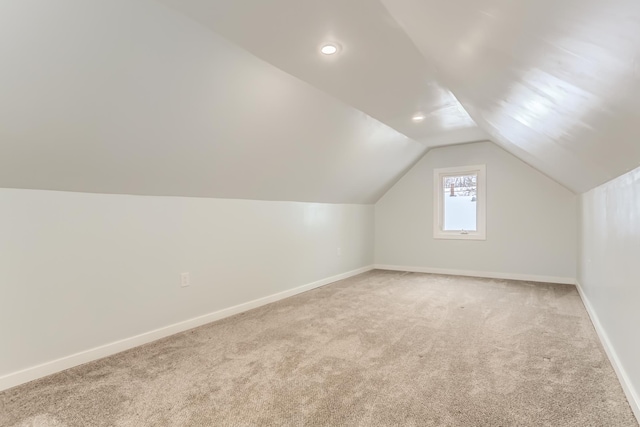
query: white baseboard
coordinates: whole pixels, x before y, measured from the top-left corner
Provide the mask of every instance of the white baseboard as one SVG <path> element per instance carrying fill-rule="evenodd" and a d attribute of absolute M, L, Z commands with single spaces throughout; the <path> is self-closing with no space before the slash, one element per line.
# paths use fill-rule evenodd
<path fill-rule="evenodd" d="M 201 316 L 128 338 L 97 347 L 29 368 L 0 377 L 0 391 L 80 365 L 96 360 L 181 332 L 274 302 L 344 279 L 372 270 L 372 265 L 361 268 L 324 279 L 295 288 Z"/>
<path fill-rule="evenodd" d="M 511 273 L 501 273 L 481 271 L 446 269 L 426 267 L 396 266 L 398 265 L 383 265 L 375 264 L 375 269 L 421 273 L 426 273 L 474 277 L 528 281 L 550 283 L 567 284 L 576 285 L 576 279 L 569 277 L 559 277 L 517 274 Z"/>
<path fill-rule="evenodd" d="M 576 286 L 587 312 L 598 335 L 608 357 L 621 384 L 628 401 L 636 418 L 640 423 L 640 396 L 635 389 L 624 368 L 614 348 L 593 307 L 586 296 L 579 282 L 576 282 Z"/>

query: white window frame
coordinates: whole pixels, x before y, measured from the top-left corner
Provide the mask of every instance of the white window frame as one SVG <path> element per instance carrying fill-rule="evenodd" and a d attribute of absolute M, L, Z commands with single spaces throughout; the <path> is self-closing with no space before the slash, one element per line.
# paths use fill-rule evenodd
<path fill-rule="evenodd" d="M 486 165 L 473 165 L 471 166 L 464 166 L 434 169 L 434 234 L 434 239 L 478 240 L 486 240 Z M 476 220 L 476 231 L 463 231 L 455 230 L 447 231 L 443 230 L 445 205 L 444 201 L 443 178 L 450 176 L 471 175 L 469 174 L 477 174 L 477 184 L 476 207 L 477 211 Z"/>

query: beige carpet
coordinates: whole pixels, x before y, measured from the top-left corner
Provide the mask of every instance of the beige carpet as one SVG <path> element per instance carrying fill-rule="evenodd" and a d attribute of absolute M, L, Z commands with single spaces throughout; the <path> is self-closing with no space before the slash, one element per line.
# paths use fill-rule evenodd
<path fill-rule="evenodd" d="M 378 271 L 373 271 L 273 304 L 0 393 L 0 426 L 325 426 L 636 426 L 637 424 L 574 286 Z"/>

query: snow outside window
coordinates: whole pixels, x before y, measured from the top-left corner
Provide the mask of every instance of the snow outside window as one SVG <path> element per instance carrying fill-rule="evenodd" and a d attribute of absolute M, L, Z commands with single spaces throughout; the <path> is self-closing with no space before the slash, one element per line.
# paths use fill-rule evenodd
<path fill-rule="evenodd" d="M 461 239 L 486 240 L 485 210 L 486 202 L 485 165 L 470 166 L 436 169 L 434 171 L 434 238 L 441 239 Z"/>

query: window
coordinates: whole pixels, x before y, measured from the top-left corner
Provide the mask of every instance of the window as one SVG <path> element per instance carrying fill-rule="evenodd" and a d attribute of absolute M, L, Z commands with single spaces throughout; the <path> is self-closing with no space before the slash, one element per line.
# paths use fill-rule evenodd
<path fill-rule="evenodd" d="M 485 165 L 470 166 L 436 169 L 434 171 L 434 238 L 441 239 L 461 239 L 486 240 L 485 212 L 486 202 Z"/>

